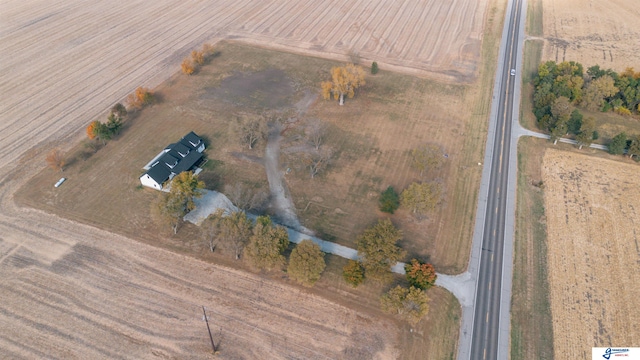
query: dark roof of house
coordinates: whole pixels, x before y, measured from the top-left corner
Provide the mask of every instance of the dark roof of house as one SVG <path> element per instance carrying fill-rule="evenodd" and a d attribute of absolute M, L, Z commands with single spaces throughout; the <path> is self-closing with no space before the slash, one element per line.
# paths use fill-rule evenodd
<path fill-rule="evenodd" d="M 181 142 L 182 142 L 184 145 L 185 141 L 195 149 L 202 143 L 202 139 L 196 134 L 192 131 L 191 131 L 183 137 Z"/>
<path fill-rule="evenodd" d="M 192 147 L 188 146 L 187 146 L 181 142 L 177 142 L 179 143 L 174 143 L 169 145 L 165 150 L 168 150 L 168 153 L 177 158 L 182 158 L 188 155 L 189 153 L 192 149 Z"/>
<path fill-rule="evenodd" d="M 175 157 L 168 153 L 164 153 L 159 159 L 159 161 L 165 164 L 171 169 L 172 169 L 178 165 L 181 158 L 178 154 L 178 157 Z"/>
<path fill-rule="evenodd" d="M 161 185 L 169 178 L 171 174 L 171 170 L 163 162 L 157 161 L 159 162 L 154 163 L 150 169 L 145 173 L 150 177 L 159 184 Z"/>
<path fill-rule="evenodd" d="M 203 154 L 197 151 L 192 151 L 199 147 L 202 143 L 202 139 L 192 131 L 183 137 L 179 142 L 171 144 L 165 148 L 166 152 L 156 161 L 146 173 L 155 181 L 161 185 L 168 180 L 172 173 L 177 174 L 189 170 L 203 158 Z"/>
<path fill-rule="evenodd" d="M 192 151 L 184 158 L 180 161 L 176 167 L 172 169 L 173 172 L 177 174 L 181 173 L 181 172 L 190 170 L 203 156 L 203 154 L 196 151 Z"/>

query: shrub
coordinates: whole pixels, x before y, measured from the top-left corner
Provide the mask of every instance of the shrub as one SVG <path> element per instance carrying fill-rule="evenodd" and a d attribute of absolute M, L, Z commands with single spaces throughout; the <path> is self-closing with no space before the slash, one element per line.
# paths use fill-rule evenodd
<path fill-rule="evenodd" d="M 374 61 L 372 64 L 371 69 L 371 74 L 377 74 L 379 70 L 377 62 Z"/>
<path fill-rule="evenodd" d="M 392 186 L 389 186 L 386 190 L 382 192 L 379 201 L 379 207 L 380 211 L 392 214 L 397 210 L 400 204 L 399 196 Z"/>
<path fill-rule="evenodd" d="M 620 106 L 616 108 L 615 107 L 615 112 L 620 115 L 625 116 L 631 116 L 631 111 L 625 107 L 624 106 Z"/>
<path fill-rule="evenodd" d="M 343 271 L 343 277 L 345 281 L 353 286 L 354 288 L 361 284 L 364 280 L 364 269 L 362 265 L 359 261 L 353 260 L 349 260 L 349 262 L 344 266 Z"/>

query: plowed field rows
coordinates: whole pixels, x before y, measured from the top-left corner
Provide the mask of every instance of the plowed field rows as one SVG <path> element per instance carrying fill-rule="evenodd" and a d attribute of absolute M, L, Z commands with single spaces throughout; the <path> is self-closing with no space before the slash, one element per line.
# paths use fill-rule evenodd
<path fill-rule="evenodd" d="M 545 40 L 543 52 L 543 60 L 561 61 L 577 61 L 585 65 L 585 71 L 588 67 L 598 64 L 604 69 L 611 68 L 619 72 L 628 67 L 640 68 L 640 44 L 638 40 L 640 36 L 640 9 L 636 0 L 603 0 L 593 1 L 571 0 L 544 0 L 543 5 L 543 29 Z"/>
<path fill-rule="evenodd" d="M 592 347 L 608 347 L 618 343 L 628 347 L 640 346 L 640 229 L 640 183 L 637 165 L 597 158 L 579 154 L 551 150 L 547 150 L 543 164 L 543 179 L 545 187 L 545 207 L 548 233 L 549 277 L 555 358 L 565 358 L 567 353 L 579 358 L 588 358 Z"/>
<path fill-rule="evenodd" d="M 352 48 L 364 59 L 378 61 L 382 67 L 426 74 L 443 79 L 466 81 L 475 76 L 479 55 L 482 26 L 487 1 L 458 0 L 447 2 L 433 0 L 389 2 L 383 0 L 346 2 L 326 0 L 313 2 L 230 0 L 208 1 L 95 1 L 89 5 L 84 1 L 8 0 L 0 4 L 0 93 L 4 95 L 0 107 L 0 159 L 12 161 L 23 151 L 43 139 L 57 139 L 74 133 L 139 85 L 155 86 L 178 69 L 181 59 L 200 44 L 226 38 L 318 56 L 344 59 Z"/>
<path fill-rule="evenodd" d="M 275 359 L 393 358 L 397 356 L 396 342 L 397 326 L 390 322 L 340 305 L 298 289 L 244 272 L 210 264 L 130 240 L 126 238 L 30 209 L 15 208 L 9 195 L 20 183 L 11 180 L 5 182 L 0 200 L 0 295 L 0 358 L 112 359 L 127 358 L 210 358 L 210 345 L 201 306 L 207 307 L 214 338 L 221 348 L 220 359 L 270 358 Z"/>

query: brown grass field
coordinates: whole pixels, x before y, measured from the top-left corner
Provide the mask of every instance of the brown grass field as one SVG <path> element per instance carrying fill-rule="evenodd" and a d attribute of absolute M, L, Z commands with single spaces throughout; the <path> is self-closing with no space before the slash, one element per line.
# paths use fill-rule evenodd
<path fill-rule="evenodd" d="M 548 235 L 548 257 L 551 307 L 554 333 L 554 353 L 558 359 L 570 353 L 580 357 L 587 357 L 591 348 L 624 344 L 631 347 L 640 345 L 640 314 L 637 310 L 640 305 L 640 184 L 638 176 L 638 165 L 575 153 L 550 149 L 545 152 L 543 163 L 543 178 L 545 189 L 545 207 Z"/>
<path fill-rule="evenodd" d="M 594 0 L 590 1 L 574 0 L 545 0 L 542 7 L 543 17 L 543 35 L 545 43 L 542 59 L 559 62 L 566 61 L 576 61 L 582 63 L 585 69 L 596 64 L 606 69 L 610 68 L 618 71 L 622 71 L 629 66 L 640 70 L 640 44 L 638 40 L 640 36 L 640 9 L 636 0 Z"/>
<path fill-rule="evenodd" d="M 352 244 L 354 236 L 380 216 L 375 209 L 375 194 L 390 184 L 400 189 L 418 176 L 407 167 L 409 149 L 434 140 L 450 157 L 441 172 L 428 175 L 445 183 L 446 195 L 441 211 L 420 223 L 400 211 L 393 219 L 406 233 L 404 245 L 411 254 L 432 260 L 440 271 L 455 273 L 466 268 L 482 156 L 491 88 L 504 5 L 489 1 L 421 2 L 410 4 L 366 3 L 368 11 L 358 11 L 359 3 L 325 6 L 321 2 L 304 6 L 274 1 L 257 6 L 249 1 L 217 4 L 161 2 L 98 3 L 29 1 L 11 1 L 0 4 L 1 92 L 6 95 L 0 107 L 0 183 L 0 271 L 3 300 L 0 310 L 1 347 L 8 357 L 101 358 L 206 357 L 208 340 L 198 307 L 205 304 L 211 313 L 214 334 L 222 343 L 221 358 L 253 358 L 268 352 L 270 358 L 454 358 L 460 310 L 453 296 L 438 288 L 431 290 L 431 314 L 414 331 L 380 314 L 376 297 L 385 289 L 370 284 L 353 291 L 338 276 L 343 260 L 328 256 L 328 271 L 315 289 L 302 291 L 277 274 L 255 275 L 222 256 L 206 254 L 196 228 L 186 225 L 175 238 L 160 233 L 147 214 L 155 193 L 137 188 L 141 167 L 164 145 L 192 129 L 206 136 L 211 144 L 205 180 L 212 189 L 237 178 L 264 186 L 264 170 L 232 154 L 243 150 L 228 137 L 228 118 L 240 108 L 255 111 L 269 105 L 290 106 L 325 78 L 334 62 L 229 43 L 216 43 L 221 55 L 191 79 L 175 73 L 182 58 L 201 43 L 227 39 L 343 61 L 353 49 L 366 61 L 377 60 L 383 70 L 345 107 L 317 100 L 307 113 L 331 124 L 329 144 L 340 153 L 329 171 L 310 188 L 306 173 L 291 162 L 299 133 L 294 128 L 284 141 L 281 164 L 295 169 L 286 179 L 303 223 L 338 243 Z M 119 137 L 91 156 L 81 144 L 85 126 L 139 85 L 157 88 L 164 101 L 132 117 Z M 239 93 L 215 93 L 237 79 L 279 70 L 278 94 L 270 87 L 246 88 Z M 63 147 L 70 163 L 63 174 L 42 170 L 44 155 L 53 146 Z M 395 74 L 386 70 L 425 75 L 446 83 Z M 52 185 L 61 175 L 70 179 L 54 193 Z M 261 146 L 252 155 L 260 156 Z"/>
<path fill-rule="evenodd" d="M 516 229 L 514 237 L 514 270 L 512 290 L 511 325 L 511 359 L 553 359 L 553 331 L 549 298 L 549 286 L 547 260 L 547 244 L 544 202 L 544 189 L 539 185 L 542 178 L 541 160 L 548 145 L 547 141 L 535 138 L 520 138 L 518 145 L 518 173 L 516 211 Z"/>

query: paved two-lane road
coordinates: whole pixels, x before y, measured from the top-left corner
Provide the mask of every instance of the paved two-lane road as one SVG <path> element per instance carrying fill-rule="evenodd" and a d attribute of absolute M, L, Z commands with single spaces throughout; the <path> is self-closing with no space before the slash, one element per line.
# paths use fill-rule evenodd
<path fill-rule="evenodd" d="M 504 257 L 505 243 L 506 223 L 514 219 L 508 219 L 509 214 L 507 201 L 510 157 L 516 155 L 510 153 L 512 137 L 512 118 L 514 103 L 518 98 L 514 97 L 517 83 L 516 79 L 521 74 L 511 75 L 512 69 L 518 68 L 520 26 L 522 6 L 522 0 L 514 0 L 505 21 L 509 23 L 507 27 L 504 56 L 498 60 L 502 62 L 502 71 L 497 75 L 501 77 L 497 110 L 494 115 L 495 127 L 491 163 L 485 165 L 490 167 L 490 178 L 484 220 L 479 270 L 477 276 L 470 359 L 506 359 L 508 353 L 498 347 L 501 327 L 510 323 L 501 319 L 501 314 L 510 313 L 501 308 L 503 300 L 503 286 L 510 286 L 511 271 L 503 273 L 503 261 L 512 262 L 511 256 Z M 509 281 L 502 282 L 504 277 L 509 277 Z M 511 239 L 511 234 L 506 238 Z"/>

